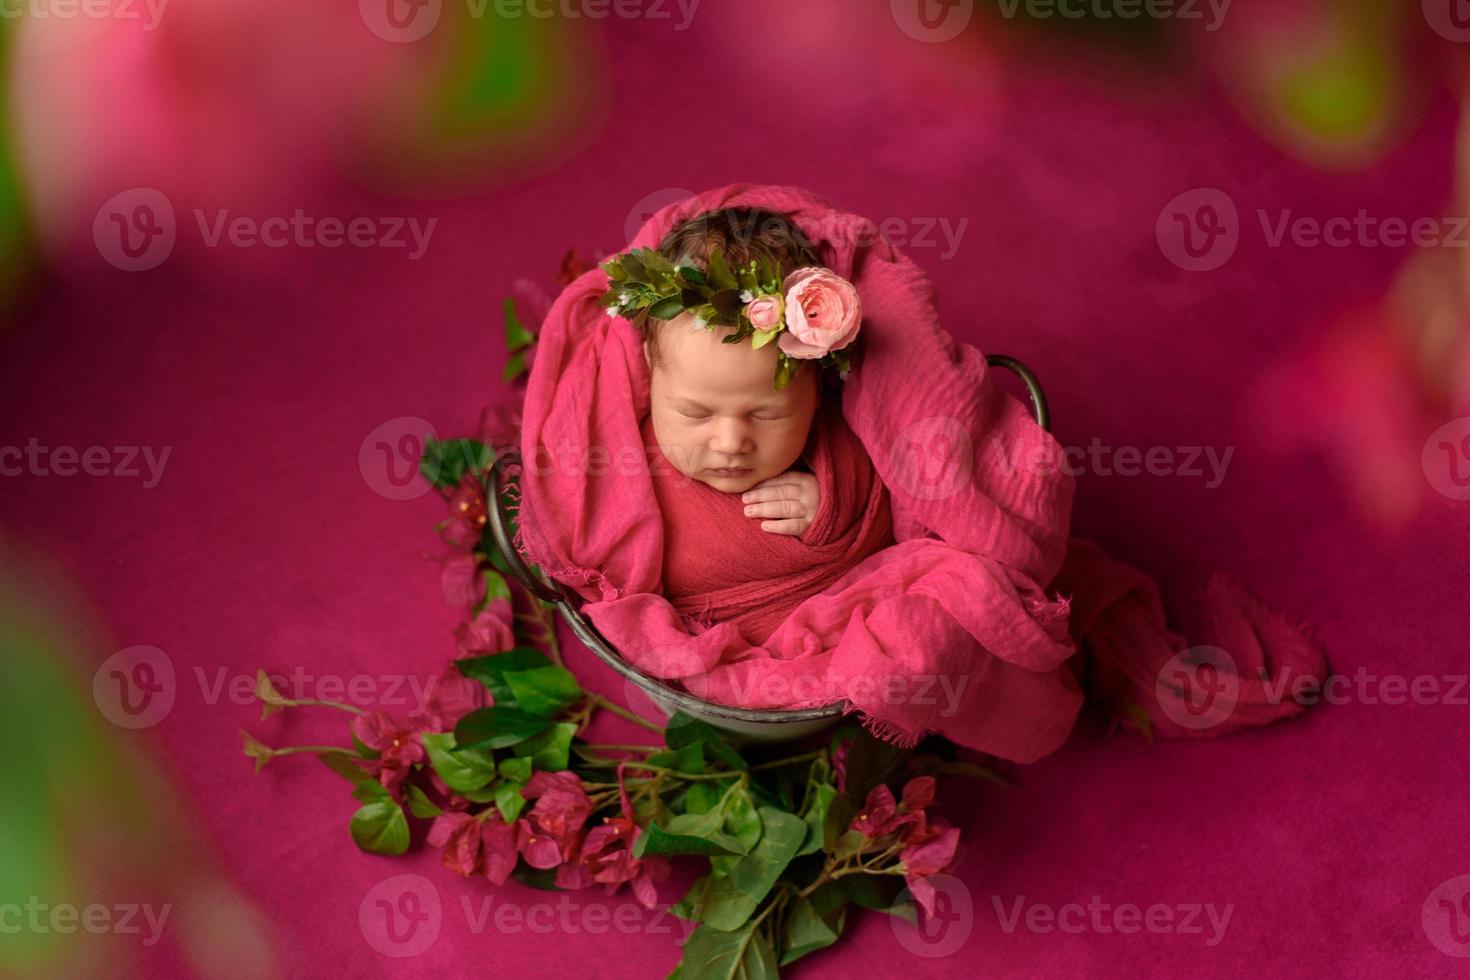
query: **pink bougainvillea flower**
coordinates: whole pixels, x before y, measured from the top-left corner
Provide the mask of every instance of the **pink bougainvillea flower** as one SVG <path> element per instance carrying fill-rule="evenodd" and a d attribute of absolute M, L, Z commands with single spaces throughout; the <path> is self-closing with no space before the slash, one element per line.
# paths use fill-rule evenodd
<path fill-rule="evenodd" d="M 870 838 L 882 837 L 896 830 L 901 825 L 898 819 L 897 806 L 891 790 L 885 785 L 881 784 L 870 791 L 862 810 L 851 824 L 851 829 L 858 830 Z"/>
<path fill-rule="evenodd" d="M 443 861 L 445 867 L 464 877 L 471 877 L 480 870 L 482 847 L 482 833 L 480 823 L 474 816 L 463 812 L 445 812 L 435 819 L 427 839 L 430 846 L 444 848 Z"/>
<path fill-rule="evenodd" d="M 441 532 L 449 544 L 458 550 L 469 552 L 480 542 L 487 519 L 486 503 L 483 489 L 475 475 L 466 473 L 448 503 L 450 515 L 441 528 Z"/>
<path fill-rule="evenodd" d="M 474 557 L 470 555 L 455 555 L 445 561 L 441 581 L 444 598 L 450 605 L 459 608 L 471 608 L 478 603 L 482 595 L 483 583 Z"/>
<path fill-rule="evenodd" d="M 356 717 L 353 722 L 353 732 L 362 743 L 380 754 L 376 760 L 363 760 L 369 771 L 377 775 L 382 785 L 398 798 L 403 780 L 407 777 L 413 765 L 423 761 L 426 755 L 418 732 L 402 726 L 383 711 L 375 710 Z"/>
<path fill-rule="evenodd" d="M 659 856 L 652 856 L 639 859 L 633 857 L 633 847 L 641 830 L 636 823 L 623 779 L 624 766 L 619 765 L 618 773 L 621 815 L 604 818 L 603 824 L 590 830 L 587 834 L 581 850 L 580 864 L 587 869 L 591 881 L 608 885 L 609 894 L 624 882 L 630 883 L 636 899 L 647 908 L 653 908 L 658 901 L 655 883 L 668 877 L 671 867 L 667 859 Z"/>
<path fill-rule="evenodd" d="M 520 820 L 513 824 L 506 824 L 497 810 L 481 823 L 481 834 L 485 875 L 494 884 L 503 885 L 515 867 L 520 849 Z"/>
<path fill-rule="evenodd" d="M 502 652 L 513 648 L 516 644 L 513 626 L 514 611 L 509 598 L 498 598 L 488 603 L 473 619 L 460 624 L 456 629 L 456 637 L 460 656 L 465 657 Z"/>
<path fill-rule="evenodd" d="M 928 915 L 934 915 L 936 891 L 929 877 L 947 871 L 954 861 L 959 837 L 959 828 L 939 825 L 937 821 L 922 841 L 914 842 L 899 852 L 905 878 L 911 894 Z"/>
<path fill-rule="evenodd" d="M 839 743 L 839 744 L 832 754 L 831 761 L 836 779 L 836 785 L 839 792 L 846 792 L 846 760 L 852 744 L 850 740 L 846 740 Z"/>
<path fill-rule="evenodd" d="M 491 699 L 489 691 L 483 684 L 465 677 L 451 667 L 433 681 L 427 695 L 421 712 L 413 716 L 412 721 L 415 728 L 422 732 L 450 732 L 459 720 L 474 710 L 488 706 Z"/>
<path fill-rule="evenodd" d="M 522 821 L 521 853 L 534 868 L 546 869 L 570 861 L 580 848 L 592 807 L 580 779 L 575 773 L 537 771 L 522 791 L 523 798 L 537 801 Z"/>

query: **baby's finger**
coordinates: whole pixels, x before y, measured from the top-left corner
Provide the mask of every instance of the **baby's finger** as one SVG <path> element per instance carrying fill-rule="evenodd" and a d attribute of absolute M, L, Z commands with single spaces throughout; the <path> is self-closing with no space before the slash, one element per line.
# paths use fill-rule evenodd
<path fill-rule="evenodd" d="M 748 517 L 779 518 L 790 518 L 803 516 L 806 510 L 801 501 L 793 499 L 787 499 L 748 504 L 744 508 L 744 515 Z"/>
<path fill-rule="evenodd" d="M 790 483 L 772 485 L 767 483 L 748 490 L 742 494 L 742 501 L 748 504 L 768 501 L 787 500 L 794 500 L 800 497 L 801 489 L 798 484 Z"/>
<path fill-rule="evenodd" d="M 762 530 L 769 533 L 798 536 L 805 532 L 811 521 L 804 518 L 792 518 L 790 519 L 764 521 L 760 524 Z"/>

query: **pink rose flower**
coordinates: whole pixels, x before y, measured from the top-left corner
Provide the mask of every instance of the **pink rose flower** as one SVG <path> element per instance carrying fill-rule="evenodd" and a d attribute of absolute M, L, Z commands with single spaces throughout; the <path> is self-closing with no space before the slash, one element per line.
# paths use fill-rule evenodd
<path fill-rule="evenodd" d="M 778 341 L 780 348 L 789 357 L 801 359 L 817 359 L 832 351 L 844 349 L 855 339 L 861 321 L 861 306 L 858 294 L 854 285 L 825 268 L 807 267 L 795 271 L 785 280 L 786 300 L 786 327 Z"/>
<path fill-rule="evenodd" d="M 770 330 L 781 323 L 784 312 L 784 298 L 778 295 L 759 296 L 744 308 L 747 318 L 753 327 L 758 330 Z"/>

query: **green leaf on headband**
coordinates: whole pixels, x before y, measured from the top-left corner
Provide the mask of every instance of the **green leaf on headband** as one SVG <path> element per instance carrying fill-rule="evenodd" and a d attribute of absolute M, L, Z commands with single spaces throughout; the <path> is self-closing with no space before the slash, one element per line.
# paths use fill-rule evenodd
<path fill-rule="evenodd" d="M 782 352 L 778 352 L 778 362 L 773 381 L 775 390 L 779 391 L 787 387 L 796 374 L 799 367 L 797 360 L 789 357 Z"/>
<path fill-rule="evenodd" d="M 774 340 L 781 331 L 781 327 L 779 326 L 768 330 L 758 330 L 754 332 L 753 349 L 759 349 L 765 346 Z"/>
<path fill-rule="evenodd" d="M 738 295 L 738 283 L 727 262 L 722 250 L 716 248 L 711 251 L 708 263 L 707 277 L 711 286 L 718 290 L 736 290 Z"/>
<path fill-rule="evenodd" d="M 525 328 L 516 314 L 514 298 L 507 298 L 504 303 L 504 322 L 506 349 L 511 352 L 517 351 L 533 343 L 535 339 L 535 335 Z"/>
<path fill-rule="evenodd" d="M 620 261 L 627 279 L 637 282 L 647 281 L 647 272 L 642 262 L 639 258 L 639 249 L 622 256 Z"/>
<path fill-rule="evenodd" d="M 688 283 L 698 286 L 707 284 L 707 280 L 705 274 L 695 266 L 681 266 L 677 271 Z"/>
<path fill-rule="evenodd" d="M 687 310 L 692 310 L 702 306 L 705 302 L 705 294 L 695 289 L 684 289 L 680 295 L 683 307 Z"/>
<path fill-rule="evenodd" d="M 674 268 L 671 262 L 655 249 L 640 249 L 637 253 L 645 269 L 649 274 L 650 278 L 660 275 L 673 275 Z"/>
<path fill-rule="evenodd" d="M 621 282 L 627 279 L 627 275 L 620 260 L 618 259 L 613 259 L 603 263 L 601 267 L 605 271 L 612 282 Z"/>
<path fill-rule="evenodd" d="M 713 293 L 709 299 L 710 303 L 719 314 L 732 317 L 738 316 L 744 305 L 740 297 L 740 293 L 733 288 L 722 288 Z"/>
<path fill-rule="evenodd" d="M 648 309 L 648 316 L 654 319 L 663 320 L 670 320 L 678 316 L 685 309 L 681 295 L 665 296 L 659 300 Z"/>

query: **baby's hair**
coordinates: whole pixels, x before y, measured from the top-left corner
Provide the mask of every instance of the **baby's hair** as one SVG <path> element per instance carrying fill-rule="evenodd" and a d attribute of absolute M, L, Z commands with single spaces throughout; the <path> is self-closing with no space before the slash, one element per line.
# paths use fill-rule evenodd
<path fill-rule="evenodd" d="M 758 259 L 770 259 L 778 264 L 783 279 L 797 268 L 822 264 L 811 241 L 788 215 L 762 208 L 736 207 L 701 213 L 686 220 L 668 232 L 656 250 L 672 263 L 692 259 L 701 269 L 706 268 L 710 252 L 720 247 L 732 269 Z M 650 319 L 643 325 L 643 338 L 648 344 L 652 364 L 659 364 L 658 334 L 663 322 Z"/>

